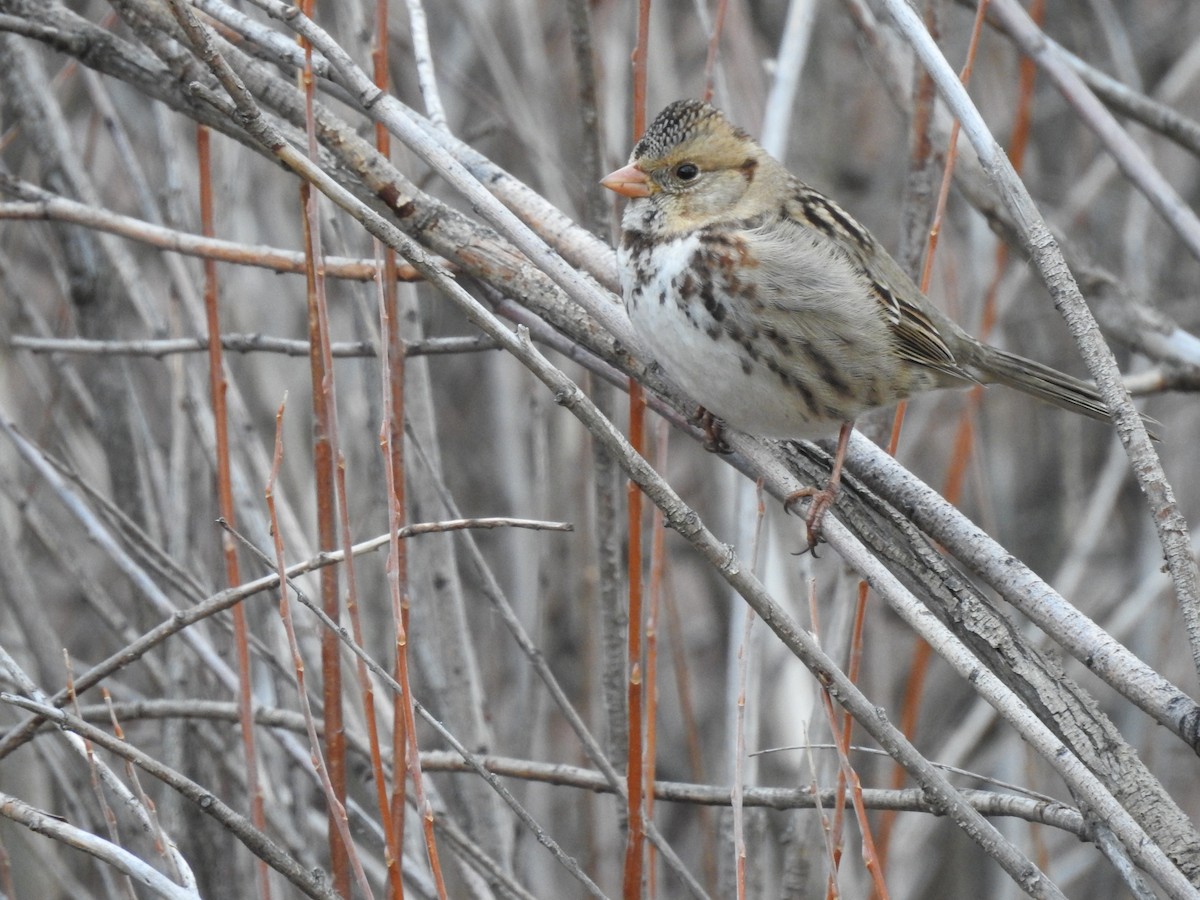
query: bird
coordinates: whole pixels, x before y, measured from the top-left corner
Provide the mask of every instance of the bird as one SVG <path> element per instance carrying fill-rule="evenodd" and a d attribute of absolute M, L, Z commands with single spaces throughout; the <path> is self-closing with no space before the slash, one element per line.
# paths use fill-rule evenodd
<path fill-rule="evenodd" d="M 631 323 L 668 377 L 701 405 L 711 450 L 721 446 L 720 424 L 766 439 L 815 439 L 838 433 L 838 449 L 828 484 L 798 491 L 785 499 L 785 509 L 804 496 L 812 498 L 807 515 L 809 549 L 815 549 L 821 518 L 836 496 L 853 421 L 863 413 L 933 389 L 1000 383 L 1070 411 L 1110 422 L 1110 410 L 1092 385 L 1048 366 L 979 341 L 939 310 L 868 230 L 838 204 L 799 179 L 721 111 L 707 102 L 684 98 L 668 105 L 657 115 L 633 149 L 628 164 L 607 175 L 600 184 L 629 200 L 622 217 L 617 256 L 624 300 Z"/>

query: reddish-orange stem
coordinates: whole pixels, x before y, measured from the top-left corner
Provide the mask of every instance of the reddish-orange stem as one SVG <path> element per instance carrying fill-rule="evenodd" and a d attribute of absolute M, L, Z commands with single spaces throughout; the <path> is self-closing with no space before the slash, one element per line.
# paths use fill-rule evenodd
<path fill-rule="evenodd" d="M 640 898 L 644 866 L 644 827 L 643 792 L 645 785 L 643 767 L 642 654 L 642 613 L 641 492 L 631 481 L 627 486 L 629 546 L 628 577 L 629 589 L 628 638 L 627 663 L 628 667 L 627 708 L 629 740 L 627 752 L 627 802 L 628 832 L 623 874 L 623 896 L 628 900 Z M 648 42 L 650 0 L 639 0 L 637 39 L 633 55 L 633 134 L 640 137 L 645 123 L 646 64 Z M 645 402 L 642 386 L 631 378 L 629 393 L 630 417 L 630 441 L 635 452 L 645 456 L 644 418 Z"/>
<path fill-rule="evenodd" d="M 645 628 L 646 640 L 646 667 L 645 690 L 646 703 L 645 816 L 647 821 L 653 821 L 654 805 L 654 785 L 656 772 L 657 710 L 658 616 L 662 594 L 665 565 L 665 538 L 664 517 L 661 510 L 655 508 L 652 525 L 652 545 L 649 586 L 649 602 Z M 669 429 L 665 420 L 660 420 L 657 429 L 655 464 L 660 471 L 664 471 L 667 461 Z M 647 894 L 652 899 L 656 894 L 654 846 L 650 845 L 647 854 L 648 887 Z"/>
<path fill-rule="evenodd" d="M 344 459 L 338 448 L 337 409 L 329 323 L 323 272 L 320 266 L 321 251 L 319 231 L 317 225 L 317 195 L 309 193 L 304 207 L 306 244 L 305 253 L 315 261 L 314 300 L 318 338 L 313 343 L 313 351 L 321 355 L 323 379 L 313 385 L 314 392 L 324 392 L 329 425 L 328 435 L 332 460 L 340 542 L 347 557 L 346 574 L 347 594 L 346 606 L 354 639 L 360 646 L 365 643 L 358 605 L 357 583 L 350 551 L 351 531 Z M 375 793 L 386 845 L 393 846 L 392 825 L 376 712 L 374 688 L 364 663 L 356 659 L 355 670 L 365 717 Z M 306 94 L 306 128 L 309 155 L 316 159 L 317 151 L 313 97 L 310 89 Z"/>
<path fill-rule="evenodd" d="M 628 678 L 627 691 L 629 744 L 627 752 L 628 832 L 624 874 L 624 897 L 630 900 L 640 897 L 643 872 L 644 847 L 643 796 L 645 773 L 643 769 L 643 744 L 642 611 L 641 493 L 637 485 L 630 480 L 627 486 L 629 546 L 628 563 L 629 599 L 627 651 Z M 637 452 L 644 452 L 644 399 L 640 384 L 630 381 L 630 442 Z"/>
<path fill-rule="evenodd" d="M 337 525 L 330 415 L 325 392 L 317 388 L 326 378 L 323 355 L 319 352 L 320 330 L 317 304 L 318 290 L 317 261 L 312 250 L 314 244 L 309 216 L 302 215 L 302 225 L 305 251 L 307 326 L 310 349 L 310 371 L 314 427 L 313 440 L 314 483 L 316 492 L 318 543 L 321 550 L 335 550 L 339 540 Z M 321 636 L 322 691 L 324 721 L 324 752 L 329 780 L 338 802 L 345 807 L 347 786 L 346 749 L 339 640 L 332 631 L 323 630 Z M 344 844 L 335 809 L 327 810 L 331 876 L 334 890 L 349 897 L 351 877 L 348 849 Z M 328 567 L 320 576 L 322 609 L 334 622 L 340 619 L 340 578 L 336 567 Z M 314 84 L 312 73 L 312 47 L 305 39 L 298 38 L 305 53 L 305 64 L 298 77 L 307 102 L 311 103 Z M 311 186 L 306 182 L 300 182 L 301 211 L 308 208 Z M 306 16 L 313 16 L 313 0 L 302 0 L 301 9 Z"/>
<path fill-rule="evenodd" d="M 204 260 L 204 297 L 208 338 L 209 383 L 215 432 L 218 503 L 222 516 L 230 527 L 221 533 L 227 583 L 232 587 L 241 583 L 237 553 L 232 531 L 237 526 L 233 499 L 226 402 L 227 383 L 224 376 L 220 326 L 218 280 L 215 260 Z M 255 745 L 247 623 L 243 606 L 239 604 L 232 608 L 236 656 L 239 674 L 239 715 L 251 808 L 251 818 L 257 828 L 265 828 L 264 802 L 259 782 Z M 201 230 L 207 238 L 215 235 L 211 174 L 211 153 L 209 130 L 201 124 L 197 129 L 197 146 L 200 192 Z M 270 897 L 269 869 L 264 861 L 258 861 L 257 866 L 260 896 L 266 900 Z"/>
<path fill-rule="evenodd" d="M 705 71 L 705 87 L 703 99 L 707 102 L 712 100 L 714 89 L 716 63 L 719 51 L 720 40 L 728 7 L 728 0 L 718 0 L 712 30 L 708 44 Z"/>
<path fill-rule="evenodd" d="M 385 390 L 390 401 L 386 423 L 390 491 L 389 502 L 389 521 L 394 532 L 406 523 L 404 440 L 404 389 L 407 358 L 399 327 L 398 295 L 395 278 L 397 263 L 394 250 L 382 246 L 384 276 L 380 286 L 382 291 L 384 340 L 387 346 L 384 367 Z M 408 615 L 409 611 L 407 541 L 392 541 L 391 578 L 394 582 L 393 613 L 396 637 L 394 675 L 399 683 L 407 685 Z M 393 826 L 384 852 L 389 881 L 389 895 L 395 900 L 402 900 L 404 893 L 400 865 L 406 819 L 407 779 L 398 764 L 394 769 L 390 815 Z M 412 717 L 406 687 L 404 695 L 393 697 L 393 723 L 392 750 L 394 760 L 417 758 L 416 747 L 408 747 L 416 736 L 408 727 Z M 376 0 L 376 44 L 372 54 L 374 83 L 385 91 L 388 86 L 388 0 Z M 375 146 L 385 158 L 390 156 L 390 135 L 381 122 L 375 122 Z M 431 859 L 436 859 L 436 847 L 431 847 Z M 411 771 L 414 778 L 419 777 L 419 771 Z"/>

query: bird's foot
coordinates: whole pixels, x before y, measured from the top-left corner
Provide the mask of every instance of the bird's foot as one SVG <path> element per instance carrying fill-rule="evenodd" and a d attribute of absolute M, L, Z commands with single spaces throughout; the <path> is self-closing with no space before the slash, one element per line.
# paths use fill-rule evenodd
<path fill-rule="evenodd" d="M 811 552 L 816 559 L 816 548 L 822 539 L 821 534 L 823 519 L 837 497 L 840 485 L 832 481 L 823 488 L 809 487 L 803 488 L 788 495 L 783 502 L 785 512 L 792 513 L 794 504 L 803 499 L 810 498 L 810 503 L 805 519 L 807 538 L 807 548 L 800 553 Z"/>
<path fill-rule="evenodd" d="M 702 406 L 697 409 L 695 417 L 704 434 L 705 438 L 703 445 L 706 451 L 721 454 L 728 454 L 733 451 L 724 438 L 724 422 Z"/>
<path fill-rule="evenodd" d="M 840 428 L 836 450 L 829 479 L 823 488 L 807 487 L 791 493 L 784 501 L 784 511 L 790 513 L 792 505 L 804 497 L 811 498 L 809 508 L 805 519 L 807 530 L 807 552 L 811 552 L 816 557 L 816 548 L 821 540 L 821 528 L 824 517 L 834 502 L 839 492 L 844 461 L 853 427 L 853 422 L 844 422 Z"/>

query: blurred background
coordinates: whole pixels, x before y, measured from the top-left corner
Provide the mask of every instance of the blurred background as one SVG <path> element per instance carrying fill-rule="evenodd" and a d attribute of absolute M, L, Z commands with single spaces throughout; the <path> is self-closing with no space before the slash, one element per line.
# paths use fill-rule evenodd
<path fill-rule="evenodd" d="M 228 402 L 228 475 L 243 583 L 274 572 L 274 537 L 265 496 L 283 401 L 276 502 L 286 563 L 388 533 L 390 491 L 379 436 L 385 419 L 378 284 L 330 274 L 324 285 L 348 534 L 320 496 L 313 452 L 326 428 L 314 407 L 307 278 L 260 265 L 268 247 L 303 255 L 306 228 L 298 178 L 256 147 L 220 108 L 187 88 L 195 80 L 224 97 L 157 2 L 0 2 L 0 635 L 3 690 L 43 700 L 163 622 L 228 588 L 209 359 L 195 338 L 207 335 L 202 262 L 111 231 L 119 215 L 196 236 L 201 230 L 197 117 L 210 122 L 213 233 L 245 257 L 215 266 Z M 542 829 L 536 833 L 474 772 L 441 772 L 461 757 L 431 724 L 417 722 L 449 897 L 589 896 L 589 889 L 538 842 L 549 835 L 607 896 L 623 894 L 625 805 L 572 767 L 599 770 L 534 666 L 543 662 L 618 773 L 627 763 L 625 477 L 579 422 L 512 354 L 478 345 L 479 329 L 435 287 L 405 281 L 395 296 L 398 330 L 413 352 L 404 365 L 406 522 L 497 516 L 573 524 L 572 532 L 512 528 L 422 535 L 407 540 L 408 657 L 415 699 L 471 752 L 510 759 L 502 781 Z M 1113 430 L 996 388 L 925 396 L 910 405 L 896 457 L 921 480 L 952 497 L 966 515 L 1162 676 L 1194 696 L 1196 676 L 1152 519 Z M 746 608 L 710 565 L 672 530 L 654 552 L 647 514 L 644 576 L 655 570 L 655 779 L 713 788 L 712 803 L 656 801 L 651 817 L 679 862 L 648 859 L 645 895 L 734 897 L 738 886 L 728 788 L 835 788 L 839 769 L 817 683 L 761 622 L 746 635 Z M 619 208 L 596 181 L 625 160 L 633 142 L 631 64 L 638 8 L 633 2 L 452 0 L 423 9 L 444 128 L 478 154 L 472 174 L 502 169 L 562 212 L 581 236 L 569 260 L 610 288 Z M 1184 517 L 1200 518 L 1195 399 L 1198 260 L 1132 184 L 1048 77 L 1026 73 L 1010 38 L 984 27 L 969 91 L 1003 146 L 1024 132 L 1020 174 L 1062 244 L 1121 366 L 1148 395 L 1141 407 L 1160 423 L 1162 467 Z M 729 3 L 714 61 L 713 102 L 859 219 L 907 266 L 922 260 L 948 141 L 935 125 L 925 165 L 914 164 L 915 65 L 884 13 L 868 2 Z M 253 805 L 238 717 L 237 639 L 227 610 L 173 634 L 103 678 L 129 742 L 246 815 Z M 175 788 L 139 775 L 156 812 L 157 834 L 55 729 L 16 740 L 28 712 L 0 703 L 0 790 L 171 871 L 156 845 L 176 844 L 204 898 L 262 896 L 254 854 Z M 961 787 L 1074 801 L 1056 774 L 937 656 L 915 675 L 916 637 L 888 607 L 867 599 L 860 686 L 896 722 L 905 710 L 914 743 Z M 760 523 L 752 481 L 652 414 L 647 422 L 656 468 L 840 664 L 846 663 L 859 578 L 834 552 L 803 556 L 804 525 L 769 498 Z M 1087 373 L 1064 322 L 1000 222 L 977 209 L 987 181 L 968 165 L 948 200 L 928 293 L 974 334 L 1082 377 Z M 313 772 L 277 588 L 245 601 L 263 830 L 301 866 L 342 889 L 324 794 Z M 1043 30 L 1091 66 L 1186 117 L 1200 116 L 1200 8 L 1183 1 L 1049 3 Z M 414 206 L 392 220 L 447 262 L 470 293 L 510 318 L 573 307 L 531 263 L 496 265 L 479 249 L 500 241 L 471 202 L 396 137 L 389 156 Z M 776 810 L 748 803 L 742 815 L 748 897 L 805 897 L 871 895 L 857 824 L 848 813 L 835 865 L 833 810 L 814 811 L 794 794 Z M 348 827 L 372 890 L 387 894 L 383 823 L 354 658 L 344 647 L 331 695 L 328 629 L 293 600 L 293 616 L 315 718 L 340 699 Z M 954 825 L 927 812 L 871 813 L 876 841 L 888 841 L 882 876 L 892 897 L 1019 897 L 1022 890 Z M 0 822 L 0 889 L 13 897 L 151 896 L 104 864 L 11 818 Z M 708 3 L 660 0 L 650 6 L 647 113 L 704 91 L 715 8 Z M 296 103 L 295 35 L 254 3 L 210 4 L 246 16 L 207 18 L 274 122 Z M 1200 812 L 1194 751 L 1076 663 L 1063 662 L 1188 818 Z M 993 820 L 1069 896 L 1136 896 L 1094 846 L 1065 829 L 1013 817 Z M 364 651 L 391 672 L 397 638 L 385 548 L 356 558 L 353 579 Z M 347 138 L 320 159 L 341 183 L 388 214 L 382 192 L 344 147 L 375 135 L 352 93 L 320 80 L 317 94 Z M 538 344 L 625 431 L 627 395 L 565 348 L 612 349 L 546 314 L 561 338 Z M 437 117 L 418 81 L 411 2 L 388 9 L 389 91 L 417 113 Z M 314 18 L 367 73 L 379 33 L 374 2 L 317 3 Z M 1197 200 L 1197 152 L 1125 118 L 1121 123 L 1189 208 Z M 316 213 L 322 252 L 374 265 L 375 247 L 360 223 L 325 201 Z M 966 60 L 974 8 L 936 2 L 925 11 L 952 66 Z M 410 807 L 402 839 L 405 894 L 437 896 L 418 814 Z M 384 769 L 392 777 L 393 692 L 372 674 Z M 889 758 L 851 751 L 863 788 L 898 788 Z M 294 585 L 313 603 L 332 590 L 346 624 L 347 572 L 331 583 L 307 573 Z M 527 198 L 521 217 L 554 242 L 561 223 Z M 112 730 L 96 688 L 79 697 L 80 715 Z M 498 605 L 501 594 L 537 653 L 521 648 Z M 1020 616 L 1002 607 L 1034 646 L 1048 643 Z M 275 896 L 301 896 L 296 883 L 271 875 Z M 735 749 L 740 694 L 744 694 L 744 756 Z M 888 412 L 861 427 L 886 439 Z M 100 754 L 128 786 L 119 757 Z"/>

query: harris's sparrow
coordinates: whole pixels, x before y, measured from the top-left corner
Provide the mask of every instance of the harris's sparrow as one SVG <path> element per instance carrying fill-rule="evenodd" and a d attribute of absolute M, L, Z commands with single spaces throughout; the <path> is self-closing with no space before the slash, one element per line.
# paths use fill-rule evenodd
<path fill-rule="evenodd" d="M 849 434 L 848 424 L 861 413 L 931 389 L 999 382 L 1074 412 L 1108 422 L 1109 410 L 1091 385 L 1049 367 L 979 342 L 936 308 L 873 236 L 837 204 L 793 176 L 754 140 L 708 103 L 683 99 L 664 108 L 632 151 L 629 164 L 607 176 L 601 184 L 631 200 L 624 211 L 618 256 L 626 305 L 632 322 L 668 375 L 711 413 L 737 429 L 763 437 L 806 438 L 825 436 L 842 424 L 842 445 Z M 810 509 L 810 530 L 833 494 L 826 489 Z"/>

